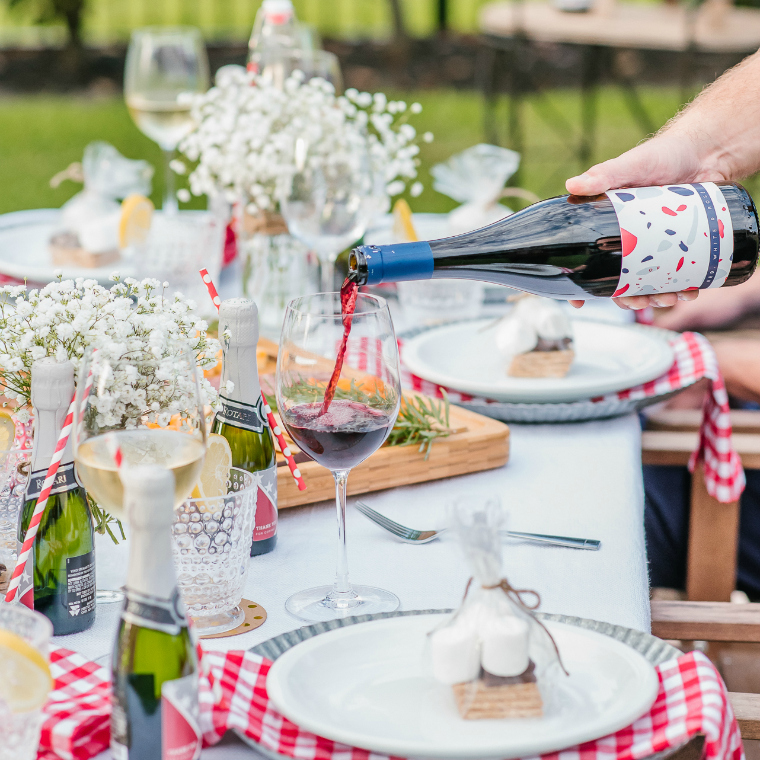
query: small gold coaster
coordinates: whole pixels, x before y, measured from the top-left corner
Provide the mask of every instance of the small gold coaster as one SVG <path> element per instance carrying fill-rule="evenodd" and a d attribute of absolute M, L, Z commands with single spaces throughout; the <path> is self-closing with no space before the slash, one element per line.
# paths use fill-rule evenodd
<path fill-rule="evenodd" d="M 227 632 L 200 636 L 201 639 L 213 639 L 233 636 L 249 632 L 259 627 L 265 623 L 267 618 L 267 612 L 262 606 L 247 599 L 242 599 L 239 606 L 245 611 L 245 620 L 240 626 Z"/>

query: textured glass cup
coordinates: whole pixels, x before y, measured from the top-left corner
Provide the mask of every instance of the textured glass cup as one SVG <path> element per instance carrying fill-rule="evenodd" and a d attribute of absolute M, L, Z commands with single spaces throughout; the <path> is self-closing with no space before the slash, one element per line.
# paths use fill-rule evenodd
<path fill-rule="evenodd" d="M 172 527 L 174 557 L 179 589 L 188 614 L 200 635 L 224 633 L 235 628 L 243 622 L 245 615 L 240 605 L 246 580 L 254 527 L 259 476 L 237 468 L 231 468 L 227 485 L 227 496 L 189 499 L 175 509 L 175 521 Z"/>
<path fill-rule="evenodd" d="M 36 759 L 43 717 L 41 709 L 17 713 L 11 712 L 8 706 L 0 699 L 0 760 L 32 760 Z M 0 632 L 5 631 L 18 635 L 40 653 L 47 662 L 49 658 L 48 651 L 49 641 L 53 631 L 52 625 L 46 617 L 19 604 L 0 604 Z"/>
<path fill-rule="evenodd" d="M 19 514 L 23 506 L 25 493 L 29 472 L 29 461 L 32 451 L 28 449 L 12 449 L 0 452 L 0 564 L 5 565 L 8 573 L 12 572 L 17 554 L 17 538 Z"/>

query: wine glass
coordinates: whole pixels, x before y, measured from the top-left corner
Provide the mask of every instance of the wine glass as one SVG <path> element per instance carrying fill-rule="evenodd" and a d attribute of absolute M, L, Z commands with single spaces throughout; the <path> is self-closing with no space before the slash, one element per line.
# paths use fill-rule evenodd
<path fill-rule="evenodd" d="M 316 252 L 320 262 L 322 292 L 329 292 L 335 289 L 334 278 L 335 260 L 342 251 L 363 236 L 373 211 L 374 188 L 368 153 L 363 148 L 350 145 L 338 153 L 330 156 L 311 155 L 309 145 L 300 137 L 295 144 L 294 158 L 295 170 L 280 196 L 280 208 L 291 234 Z"/>
<path fill-rule="evenodd" d="M 384 298 L 358 294 L 353 320 L 346 320 L 350 329 L 346 350 L 347 361 L 342 367 L 334 398 L 325 413 L 321 413 L 344 331 L 339 293 L 321 293 L 297 299 L 289 303 L 285 315 L 276 371 L 276 395 L 279 412 L 286 430 L 302 451 L 332 472 L 335 480 L 338 524 L 338 561 L 334 585 L 308 589 L 292 595 L 286 602 L 288 612 L 305 621 L 321 621 L 354 615 L 393 611 L 399 606 L 398 598 L 390 592 L 368 586 L 351 586 L 348 576 L 345 517 L 347 480 L 350 469 L 361 463 L 383 444 L 394 425 L 400 405 L 400 390 L 398 349 L 389 311 Z M 353 370 L 352 366 L 372 368 L 366 371 Z"/>
<path fill-rule="evenodd" d="M 122 475 L 132 466 L 140 464 L 157 464 L 172 470 L 175 477 L 175 507 L 191 495 L 201 471 L 206 447 L 206 422 L 199 388 L 195 356 L 188 350 L 172 356 L 157 357 L 144 350 L 124 352 L 124 346 L 113 345 L 104 348 L 87 350 L 82 362 L 77 385 L 73 442 L 77 472 L 90 497 L 102 508 L 118 519 L 124 520 Z M 118 447 L 123 458 L 121 473 L 116 463 L 115 452 Z"/>
<path fill-rule="evenodd" d="M 200 30 L 190 27 L 148 27 L 132 32 L 126 59 L 124 82 L 125 99 L 131 116 L 140 131 L 159 145 L 165 155 L 165 190 L 162 209 L 169 214 L 177 212 L 174 176 L 170 166 L 174 151 L 181 140 L 192 131 L 194 124 L 186 94 L 205 92 L 209 86 L 209 66 L 206 52 Z"/>
<path fill-rule="evenodd" d="M 339 95 L 343 90 L 343 80 L 339 60 L 335 54 L 322 50 L 303 50 L 288 48 L 277 48 L 252 54 L 250 65 L 266 79 L 280 89 L 284 89 L 285 81 L 296 71 L 302 72 L 306 81 L 318 77 L 331 83 Z"/>

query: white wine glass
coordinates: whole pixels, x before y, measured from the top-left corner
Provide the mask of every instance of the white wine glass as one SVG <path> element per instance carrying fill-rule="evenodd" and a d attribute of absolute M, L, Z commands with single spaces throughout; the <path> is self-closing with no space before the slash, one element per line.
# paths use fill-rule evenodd
<path fill-rule="evenodd" d="M 326 411 L 322 411 L 344 332 L 344 324 L 339 293 L 322 293 L 293 300 L 286 311 L 276 369 L 276 398 L 281 419 L 290 436 L 302 451 L 332 472 L 335 481 L 338 525 L 338 558 L 334 585 L 311 588 L 294 594 L 286 601 L 286 610 L 297 618 L 313 622 L 358 615 L 394 611 L 399 605 L 399 599 L 391 592 L 371 586 L 352 585 L 349 580 L 346 539 L 346 490 L 349 471 L 372 454 L 385 442 L 395 423 L 401 399 L 398 348 L 387 304 L 383 298 L 361 294 L 357 298 L 343 365 L 333 398 Z M 372 368 L 366 372 L 351 368 L 356 366 Z"/>
<path fill-rule="evenodd" d="M 207 437 L 204 408 L 201 400 L 195 356 L 189 351 L 158 358 L 146 351 L 121 352 L 123 345 L 96 349 L 88 349 L 82 361 L 77 386 L 73 440 L 77 472 L 89 496 L 114 517 L 124 521 L 122 476 L 127 476 L 130 466 L 142 464 L 157 464 L 173 471 L 175 478 L 175 507 L 190 496 L 202 469 Z M 118 446 L 123 458 L 121 473 L 113 456 Z"/>
<path fill-rule="evenodd" d="M 373 211 L 374 192 L 373 177 L 367 152 L 361 147 L 350 145 L 331 155 L 312 155 L 306 141 L 299 137 L 295 146 L 294 164 L 295 170 L 280 196 L 280 208 L 291 234 L 317 253 L 321 271 L 321 290 L 326 293 L 335 290 L 334 275 L 336 258 L 344 250 L 363 236 Z"/>
<path fill-rule="evenodd" d="M 127 106 L 131 116 L 140 131 L 159 145 L 165 156 L 165 190 L 162 209 L 167 213 L 175 213 L 178 207 L 173 173 L 170 166 L 177 145 L 193 128 L 194 124 L 186 94 L 205 92 L 209 86 L 209 65 L 205 47 L 200 31 L 192 27 L 148 27 L 133 31 L 127 53 L 124 80 L 124 91 Z"/>

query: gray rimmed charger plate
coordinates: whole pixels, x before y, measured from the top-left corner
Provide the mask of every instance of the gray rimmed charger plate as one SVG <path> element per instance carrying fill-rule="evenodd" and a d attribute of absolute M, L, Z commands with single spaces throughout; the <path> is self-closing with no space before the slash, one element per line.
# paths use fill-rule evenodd
<path fill-rule="evenodd" d="M 679 390 L 639 400 L 622 399 L 615 397 L 607 397 L 596 400 L 589 399 L 569 402 L 549 402 L 539 403 L 505 402 L 476 399 L 469 401 L 455 401 L 456 405 L 477 413 L 505 422 L 533 424 L 552 423 L 568 423 L 607 419 L 629 414 L 666 400 L 682 390 Z M 645 325 L 628 325 L 629 330 L 649 331 L 667 341 L 677 334 L 672 331 Z M 397 336 L 403 340 L 408 340 L 435 328 L 435 326 L 425 326 L 404 331 Z"/>
<path fill-rule="evenodd" d="M 579 627 L 611 637 L 631 647 L 654 666 L 678 656 L 680 652 L 671 645 L 651 635 L 625 627 L 587 619 L 570 616 L 539 613 L 541 619 Z M 432 609 L 359 616 L 309 625 L 281 634 L 254 647 L 250 651 L 274 661 L 284 653 L 301 642 L 332 630 L 374 620 L 405 616 L 443 614 L 451 610 Z M 689 742 L 677 750 L 652 756 L 651 760 L 668 757 L 673 759 L 683 751 L 690 758 L 695 751 L 694 757 L 699 757 L 700 738 Z M 263 747 L 241 733 L 240 738 L 259 753 L 270 758 L 279 760 L 286 757 Z"/>

